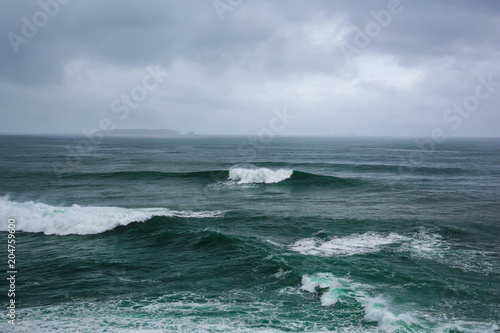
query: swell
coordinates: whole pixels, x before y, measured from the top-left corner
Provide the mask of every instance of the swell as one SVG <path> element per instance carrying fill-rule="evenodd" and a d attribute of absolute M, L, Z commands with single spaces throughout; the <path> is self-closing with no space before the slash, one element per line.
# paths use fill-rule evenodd
<path fill-rule="evenodd" d="M 337 172 L 354 172 L 359 174 L 370 173 L 408 174 L 430 176 L 459 176 L 474 175 L 478 171 L 456 167 L 416 166 L 392 164 L 337 163 L 319 162 L 303 162 L 297 163 L 268 162 L 264 163 L 256 163 L 257 166 L 277 168 L 293 168 L 294 175 L 290 179 L 311 180 L 316 176 L 318 180 L 326 180 L 331 182 L 342 183 L 342 178 L 331 176 L 323 176 L 312 173 L 297 171 L 300 168 L 323 168 Z M 66 180 L 120 180 L 125 181 L 148 180 L 165 180 L 170 179 L 207 181 L 219 181 L 228 179 L 229 175 L 229 170 L 211 170 L 187 172 L 170 172 L 147 170 L 104 172 L 78 172 L 75 170 L 67 170 L 61 175 Z M 52 170 L 50 171 L 34 171 L 30 173 L 32 177 L 50 179 L 57 177 L 57 173 Z M 9 179 L 21 179 L 26 176 L 24 171 L 20 172 L 16 170 L 8 170 L 4 176 L 8 176 Z"/>
<path fill-rule="evenodd" d="M 459 167 L 441 166 L 424 166 L 418 165 L 412 166 L 405 164 L 370 163 L 346 163 L 324 162 L 300 162 L 296 163 L 274 162 L 267 162 L 261 164 L 271 167 L 309 168 L 321 168 L 332 169 L 336 171 L 349 171 L 363 173 L 395 173 L 408 172 L 408 169 L 411 168 L 412 173 L 423 175 L 470 175 L 475 173 L 474 170 L 467 169 Z M 256 163 L 256 165 L 261 165 L 260 163 Z"/>
<path fill-rule="evenodd" d="M 330 185 L 351 186 L 355 186 L 362 185 L 363 180 L 356 178 L 345 178 L 332 176 L 322 175 L 298 171 L 294 171 L 290 179 L 291 182 L 303 185 L 310 185 L 321 186 Z"/>
<path fill-rule="evenodd" d="M 158 180 L 171 178 L 178 179 L 211 179 L 215 180 L 226 179 L 230 173 L 226 170 L 215 170 L 211 171 L 183 172 L 173 172 L 151 171 L 123 171 L 104 173 L 81 173 L 68 175 L 67 178 L 74 179 L 105 179 L 128 180 Z"/>
<path fill-rule="evenodd" d="M 300 279 L 300 273 L 277 256 L 277 248 L 264 239 L 247 233 L 237 233 L 216 227 L 206 227 L 205 223 L 174 217 L 155 216 L 142 223 L 132 223 L 126 226 L 120 226 L 102 233 L 89 235 L 45 236 L 38 234 L 27 234 L 25 238 L 38 245 L 27 249 L 32 255 L 26 256 L 30 267 L 37 267 L 37 273 L 28 277 L 36 286 L 31 288 L 37 301 L 44 305 L 46 298 L 38 295 L 58 294 L 60 290 L 73 289 L 73 295 L 84 298 L 89 297 L 88 289 L 106 296 L 117 290 L 125 293 L 136 292 L 139 284 L 147 282 L 148 288 L 154 293 L 168 289 L 181 290 L 185 287 L 191 289 L 194 285 L 209 286 L 214 283 L 219 284 L 221 279 L 241 288 L 250 288 L 256 284 L 273 286 L 291 278 L 295 280 Z M 61 279 L 57 284 L 48 281 L 55 271 Z M 66 250 L 63 255 L 54 249 L 53 241 Z M 45 257 L 41 258 L 33 253 L 47 253 Z M 51 260 L 43 260 L 48 256 Z"/>
<path fill-rule="evenodd" d="M 89 173 L 71 174 L 65 177 L 66 179 L 95 180 L 128 180 L 132 181 L 141 180 L 154 180 L 177 179 L 181 179 L 206 182 L 223 181 L 228 180 L 229 174 L 229 170 L 212 170 L 210 171 L 184 172 L 141 171 L 125 171 L 105 173 Z M 363 181 L 357 178 L 346 178 L 316 174 L 301 171 L 293 170 L 291 177 L 280 182 L 286 184 L 311 185 L 321 186 L 333 184 L 347 186 L 353 186 L 360 185 Z"/>

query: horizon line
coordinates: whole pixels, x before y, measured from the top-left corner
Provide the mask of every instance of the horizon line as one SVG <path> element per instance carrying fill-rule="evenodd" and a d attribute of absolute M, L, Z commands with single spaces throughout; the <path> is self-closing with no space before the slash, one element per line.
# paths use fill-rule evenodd
<path fill-rule="evenodd" d="M 325 137 L 340 138 L 426 138 L 431 136 L 429 135 L 373 135 L 351 134 L 277 134 L 273 137 Z M 195 133 L 191 133 L 187 133 L 156 135 L 141 135 L 111 134 L 113 133 L 104 134 L 104 137 L 113 137 L 146 138 L 164 138 L 184 136 L 185 137 L 202 136 L 225 137 L 251 137 L 259 135 L 257 134 L 215 134 Z M 62 136 L 81 137 L 85 137 L 85 135 L 81 133 L 0 133 L 0 136 Z M 465 136 L 458 136 L 450 135 L 446 138 L 465 138 L 500 139 L 500 136 L 479 136 L 475 135 Z"/>

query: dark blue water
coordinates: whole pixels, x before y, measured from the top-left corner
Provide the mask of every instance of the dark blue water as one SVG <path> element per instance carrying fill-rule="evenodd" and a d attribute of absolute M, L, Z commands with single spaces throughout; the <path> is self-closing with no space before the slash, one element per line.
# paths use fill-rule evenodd
<path fill-rule="evenodd" d="M 7 219 L 16 220 L 16 328 L 7 322 L 8 282 L 3 286 L 0 298 L 3 308 L 0 332 L 430 332 L 494 332 L 500 329 L 500 139 L 452 139 L 422 148 L 413 139 L 280 137 L 267 144 L 247 137 L 174 136 L 167 138 L 106 138 L 103 142 L 80 148 L 82 138 L 69 137 L 4 136 L 0 138 L 0 238 L 4 243 L 2 255 L 7 272 Z"/>

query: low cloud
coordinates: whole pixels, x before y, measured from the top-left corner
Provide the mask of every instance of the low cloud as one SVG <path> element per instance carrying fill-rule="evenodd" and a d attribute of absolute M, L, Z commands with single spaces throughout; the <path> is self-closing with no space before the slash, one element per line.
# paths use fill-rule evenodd
<path fill-rule="evenodd" d="M 5 1 L 0 4 L 0 111 L 0 133 L 79 133 L 95 126 L 105 117 L 117 117 L 109 108 L 112 101 L 142 83 L 147 65 L 170 73 L 158 88 L 148 94 L 126 119 L 115 122 L 118 128 L 166 128 L 210 134 L 255 134 L 273 118 L 272 110 L 286 106 L 297 118 L 282 134 L 323 135 L 356 133 L 360 135 L 428 135 L 438 126 L 455 136 L 500 136 L 500 27 L 500 4 L 491 1 L 459 2 L 444 2 L 397 0 L 364 2 L 328 1 L 290 1 L 286 3 L 258 1 L 221 1 L 231 7 L 220 14 L 212 2 L 151 1 L 146 4 L 135 1 L 96 1 L 42 0 L 38 1 Z M 494 90 L 457 129 L 443 116 L 447 110 L 473 93 L 479 78 L 491 76 Z M 345 52 L 357 48 L 354 53 Z"/>

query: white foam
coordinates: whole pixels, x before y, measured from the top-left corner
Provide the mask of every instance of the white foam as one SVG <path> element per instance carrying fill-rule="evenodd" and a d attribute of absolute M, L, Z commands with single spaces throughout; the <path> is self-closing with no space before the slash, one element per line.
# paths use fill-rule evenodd
<path fill-rule="evenodd" d="M 323 240 L 313 237 L 300 239 L 288 247 L 293 251 L 306 255 L 326 257 L 359 255 L 361 254 L 378 252 L 385 246 L 393 244 L 391 251 L 398 252 L 405 252 L 416 258 L 436 261 L 454 268 L 458 268 L 464 271 L 472 271 L 481 273 L 486 275 L 499 273 L 498 259 L 493 252 L 468 248 L 456 248 L 452 242 L 445 240 L 443 236 L 432 232 L 422 227 L 420 231 L 406 236 L 395 233 L 384 234 L 373 232 L 369 232 L 362 234 L 353 234 L 342 237 L 335 237 L 329 240 Z"/>
<path fill-rule="evenodd" d="M 91 333 L 114 332 L 139 332 L 146 333 L 169 332 L 236 332 L 245 333 L 268 332 L 276 333 L 283 332 L 335 332 L 339 333 L 368 332 L 378 333 L 385 332 L 448 332 L 455 331 L 475 333 L 492 332 L 499 329 L 498 324 L 483 322 L 470 322 L 445 318 L 438 320 L 430 314 L 423 314 L 416 311 L 407 312 L 395 311 L 391 303 L 384 296 L 368 297 L 363 292 L 371 286 L 354 283 L 348 279 L 338 278 L 329 273 L 319 273 L 308 276 L 313 280 L 322 278 L 325 286 L 336 281 L 348 284 L 349 293 L 339 299 L 343 301 L 356 301 L 364 308 L 365 320 L 378 323 L 376 327 L 370 328 L 366 327 L 366 322 L 358 322 L 349 327 L 335 329 L 330 331 L 332 325 L 317 324 L 318 312 L 313 308 L 301 307 L 298 318 L 289 318 L 289 307 L 281 303 L 261 301 L 257 296 L 251 303 L 239 301 L 241 296 L 252 296 L 247 291 L 233 290 L 232 297 L 208 298 L 192 292 L 182 292 L 166 295 L 153 299 L 134 300 L 124 295 L 118 298 L 100 302 L 82 300 L 63 304 L 19 309 L 19 320 L 16 324 L 16 332 L 30 332 L 44 333 L 55 332 L 72 333 L 85 331 Z M 303 292 L 298 288 L 294 288 L 300 294 L 294 293 L 290 287 L 278 291 L 279 294 L 299 297 Z M 0 324 L 0 332 L 7 332 L 13 329 L 4 319 Z M 276 328 L 261 325 L 263 322 L 276 324 Z M 320 312 L 321 316 L 327 315 L 328 308 Z M 329 309 L 333 312 L 341 311 L 338 309 Z"/>
<path fill-rule="evenodd" d="M 473 332 L 493 332 L 499 329 L 498 325 L 492 323 L 449 320 L 446 316 L 438 318 L 431 314 L 414 309 L 408 308 L 408 304 L 393 305 L 387 296 L 382 295 L 370 296 L 373 287 L 369 285 L 355 282 L 347 278 L 339 278 L 330 273 L 317 273 L 310 275 L 303 275 L 300 290 L 320 295 L 321 305 L 326 307 L 334 305 L 340 301 L 346 303 L 358 303 L 364 308 L 364 320 L 377 323 L 377 327 L 373 329 L 362 329 L 358 327 L 351 327 L 337 331 L 340 332 L 443 332 L 456 331 Z M 293 290 L 283 289 L 279 292 L 293 296 Z"/>
<path fill-rule="evenodd" d="M 486 275 L 499 273 L 498 260 L 493 252 L 481 251 L 474 249 L 457 248 L 450 242 L 445 240 L 441 235 L 422 228 L 419 232 L 406 236 L 400 235 L 396 233 L 384 234 L 369 232 L 362 234 L 354 234 L 342 237 L 336 237 L 329 240 L 323 240 L 313 237 L 301 239 L 289 246 L 291 250 L 306 255 L 326 257 L 359 255 L 361 254 L 378 252 L 385 246 L 394 244 L 391 250 L 397 252 L 408 252 L 412 257 L 436 261 L 461 270 L 478 272 Z"/>
<path fill-rule="evenodd" d="M 412 238 L 411 242 L 404 244 L 401 249 L 411 252 L 412 256 L 429 259 L 443 258 L 446 254 L 450 252 L 450 244 L 445 241 L 442 236 L 436 233 L 432 233 L 428 232 L 427 233 L 425 229 L 421 229 L 419 233 L 415 234 Z"/>
<path fill-rule="evenodd" d="M 384 236 L 382 234 L 371 232 L 362 234 L 354 234 L 343 237 L 337 237 L 327 241 L 325 241 L 315 238 L 310 238 L 300 239 L 290 246 L 291 250 L 298 252 L 305 255 L 311 255 L 328 257 L 335 256 L 347 256 L 379 251 L 382 246 L 400 242 L 408 239 L 409 238 L 393 233 Z"/>
<path fill-rule="evenodd" d="M 260 168 L 252 166 L 232 166 L 229 171 L 229 179 L 238 182 L 238 184 L 267 183 L 267 184 L 274 183 L 278 183 L 285 180 L 290 178 L 293 174 L 293 170 L 285 169 L 279 169 L 275 171 L 267 168 Z"/>
<path fill-rule="evenodd" d="M 320 298 L 321 304 L 324 306 L 331 306 L 337 303 L 342 298 L 352 294 L 353 290 L 350 281 L 346 279 L 336 277 L 329 273 L 319 273 L 312 275 L 303 275 L 302 280 L 302 285 L 300 289 L 313 293 L 326 289 L 322 294 Z"/>
<path fill-rule="evenodd" d="M 401 306 L 395 307 L 385 296 L 379 295 L 375 297 L 370 297 L 358 298 L 358 301 L 363 305 L 365 314 L 365 319 L 370 321 L 377 322 L 379 331 L 386 332 L 450 332 L 491 333 L 495 332 L 499 329 L 498 325 L 492 323 L 482 322 L 466 321 L 446 318 L 446 316 L 436 317 L 432 314 L 426 313 L 416 310 L 405 311 L 395 310 Z"/>
<path fill-rule="evenodd" d="M 155 216 L 160 216 L 194 218 L 216 217 L 224 214 L 220 211 L 176 211 L 163 208 L 128 208 L 112 207 L 82 206 L 75 204 L 69 207 L 59 207 L 31 201 L 21 203 L 10 201 L 8 197 L 0 197 L 0 231 L 7 231 L 7 220 L 13 217 L 16 221 L 16 228 L 18 231 L 33 232 L 42 232 L 46 234 L 66 235 L 71 234 L 78 234 L 80 235 L 100 233 L 114 228 L 118 226 L 124 226 L 134 222 L 143 222 Z"/>
<path fill-rule="evenodd" d="M 499 272 L 497 261 L 494 252 L 480 251 L 475 249 L 459 248 L 454 248 L 454 244 L 446 240 L 439 234 L 431 232 L 422 227 L 420 231 L 412 236 L 411 241 L 402 244 L 398 251 L 405 252 L 409 252 L 412 257 L 436 261 L 464 271 L 472 271 L 481 273 L 486 275 Z"/>
<path fill-rule="evenodd" d="M 274 277 L 278 279 L 284 277 L 285 277 L 291 273 L 293 272 L 291 271 L 284 271 L 284 270 L 280 268 L 277 273 L 273 274 Z"/>
<path fill-rule="evenodd" d="M 218 191 L 233 190 L 237 189 L 238 190 L 242 189 L 255 188 L 259 186 L 260 185 L 256 183 L 240 184 L 237 182 L 230 180 L 228 181 L 219 181 L 213 184 L 211 184 L 207 185 L 208 188 L 212 190 Z"/>
<path fill-rule="evenodd" d="M 363 304 L 365 313 L 365 319 L 372 321 L 377 322 L 380 329 L 384 332 L 397 332 L 401 331 L 406 332 L 406 331 L 411 332 L 426 331 L 428 330 L 421 325 L 425 325 L 423 318 L 418 320 L 408 313 L 401 313 L 397 314 L 392 310 L 389 301 L 381 295 L 374 297 L 369 297 L 358 299 Z"/>
<path fill-rule="evenodd" d="M 254 302 L 252 306 L 217 300 L 205 300 L 198 297 L 198 301 L 187 299 L 180 301 L 145 300 L 135 301 L 128 299 L 112 300 L 101 303 L 85 302 L 71 303 L 54 306 L 20 309 L 19 313 L 23 320 L 16 322 L 16 332 L 33 332 L 42 333 L 57 332 L 72 333 L 85 331 L 91 333 L 114 332 L 137 332 L 146 333 L 169 332 L 208 332 L 271 333 L 290 332 L 297 328 L 302 331 L 304 324 L 296 320 L 280 320 L 280 324 L 284 329 L 265 327 L 256 327 L 252 323 L 252 318 L 257 317 L 262 312 L 272 314 L 276 309 L 276 305 L 259 302 Z M 6 332 L 12 329 L 6 321 L 0 321 L 0 332 Z M 227 312 L 227 316 L 220 315 Z"/>

